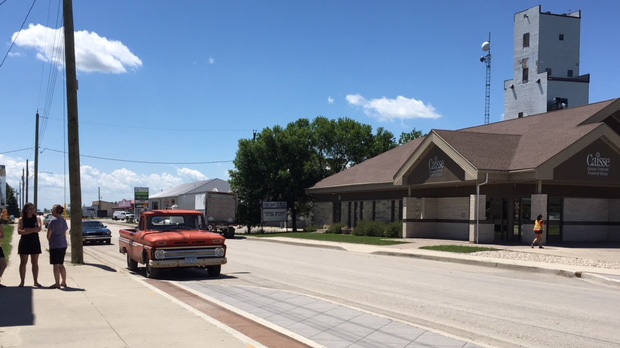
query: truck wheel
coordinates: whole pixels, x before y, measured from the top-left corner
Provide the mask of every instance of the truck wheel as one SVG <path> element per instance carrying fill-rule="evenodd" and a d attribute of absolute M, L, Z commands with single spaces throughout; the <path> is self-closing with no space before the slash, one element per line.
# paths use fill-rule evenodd
<path fill-rule="evenodd" d="M 129 253 L 126 254 L 127 260 L 127 268 L 131 271 L 137 271 L 138 265 L 138 263 L 130 257 Z"/>
<path fill-rule="evenodd" d="M 221 271 L 221 265 L 216 265 L 218 266 L 207 266 L 207 269 L 209 277 L 216 277 L 220 275 Z"/>
<path fill-rule="evenodd" d="M 158 271 L 160 270 L 154 269 L 150 266 L 148 255 L 147 257 L 146 255 L 145 265 L 146 263 L 145 269 L 145 273 L 147 278 L 154 279 L 156 279 L 158 274 Z"/>
<path fill-rule="evenodd" d="M 106 241 L 105 239 L 105 244 L 110 245 L 111 243 L 111 239 L 107 239 Z"/>
<path fill-rule="evenodd" d="M 224 234 L 224 237 L 227 239 L 234 239 L 235 237 L 235 228 L 231 226 L 230 227 L 229 226 Z"/>

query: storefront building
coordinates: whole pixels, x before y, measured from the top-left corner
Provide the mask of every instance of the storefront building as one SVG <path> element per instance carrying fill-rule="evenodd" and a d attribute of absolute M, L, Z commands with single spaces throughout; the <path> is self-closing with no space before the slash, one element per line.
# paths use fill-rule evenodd
<path fill-rule="evenodd" d="M 544 235 L 546 243 L 587 242 L 620 242 L 620 98 L 575 108 L 559 110 L 455 131 L 433 130 L 426 136 L 410 142 L 325 179 L 307 190 L 314 198 L 313 225 L 322 226 L 340 222 L 354 228 L 362 219 L 388 222 L 403 221 L 403 238 L 431 238 L 465 240 L 475 243 L 530 243 L 533 238 L 533 221 L 540 213 L 547 223 Z"/>

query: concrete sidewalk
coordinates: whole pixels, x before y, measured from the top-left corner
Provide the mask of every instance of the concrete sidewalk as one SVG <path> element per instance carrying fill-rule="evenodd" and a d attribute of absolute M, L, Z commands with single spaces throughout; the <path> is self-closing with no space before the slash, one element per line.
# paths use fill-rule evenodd
<path fill-rule="evenodd" d="M 84 266 L 66 263 L 69 288 L 63 290 L 33 287 L 32 273 L 29 264 L 26 274 L 26 286 L 18 289 L 19 280 L 17 247 L 19 236 L 15 233 L 12 242 L 13 248 L 10 263 L 1 281 L 7 288 L 0 289 L 0 347 L 170 347 L 216 347 L 220 348 L 265 347 L 250 335 L 243 334 L 216 317 L 198 309 L 186 296 L 188 291 L 285 335 L 289 335 L 308 347 L 331 347 L 325 342 L 334 342 L 339 346 L 346 346 L 358 341 L 354 333 L 381 342 L 391 339 L 429 347 L 479 347 L 474 344 L 425 329 L 396 323 L 385 326 L 386 318 L 337 306 L 322 300 L 271 289 L 252 289 L 251 294 L 247 288 L 229 287 L 197 282 L 182 295 L 177 295 L 174 290 L 166 292 L 154 282 L 132 274 L 124 269 L 117 269 L 84 249 Z M 257 238 L 261 241 L 300 244 L 308 246 L 339 249 L 351 252 L 369 253 L 520 269 L 525 271 L 548 272 L 591 279 L 620 287 L 620 270 L 558 263 L 503 259 L 450 253 L 420 249 L 421 245 L 470 244 L 466 242 L 422 239 L 410 239 L 409 243 L 390 246 L 375 246 L 340 243 L 319 242 L 279 237 Z M 543 249 L 532 249 L 528 246 L 484 245 L 507 250 L 540 255 L 607 261 L 620 263 L 620 249 L 609 247 L 547 247 Z M 331 308 L 329 320 L 339 320 L 348 331 L 328 330 L 320 331 L 321 322 L 312 322 L 313 318 L 303 318 L 297 313 L 267 313 L 258 301 L 268 298 L 284 305 L 287 300 L 294 297 L 302 304 L 304 313 L 317 308 Z M 52 267 L 49 263 L 45 234 L 41 233 L 40 238 L 44 251 L 39 260 L 40 271 L 39 282 L 47 287 L 53 283 Z M 170 288 L 182 288 L 174 282 L 158 282 Z M 312 323 L 313 331 L 302 325 L 306 329 L 293 330 L 305 323 Z M 375 325 L 376 329 L 371 336 L 366 330 Z M 359 324 L 350 319 L 352 314 L 361 320 Z M 382 330 L 397 327 L 398 333 Z M 280 321 L 274 322 L 276 314 Z M 268 290 L 269 296 L 261 293 Z"/>
<path fill-rule="evenodd" d="M 211 319 L 171 298 L 130 273 L 115 269 L 91 256 L 85 247 L 84 265 L 75 265 L 65 261 L 68 288 L 62 290 L 46 288 L 54 283 L 52 269 L 49 263 L 48 243 L 43 231 L 40 235 L 43 253 L 39 256 L 39 282 L 44 288 L 34 288 L 30 261 L 27 268 L 25 286 L 19 289 L 19 257 L 17 250 L 19 235 L 15 232 L 13 236 L 10 262 L 1 279 L 6 288 L 0 288 L 0 347 L 130 347 L 134 348 L 173 347 L 215 347 L 236 348 L 259 347 L 253 340 Z M 71 260 L 69 247 L 66 260 Z"/>

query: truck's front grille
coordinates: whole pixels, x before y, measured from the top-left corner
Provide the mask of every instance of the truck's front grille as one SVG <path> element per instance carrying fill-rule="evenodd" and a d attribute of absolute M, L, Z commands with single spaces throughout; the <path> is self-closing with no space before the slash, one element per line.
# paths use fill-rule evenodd
<path fill-rule="evenodd" d="M 176 258 L 199 257 L 197 258 L 204 257 L 212 257 L 216 256 L 215 252 L 216 248 L 211 248 L 209 249 L 188 249 L 184 250 L 182 249 L 176 250 L 172 250 L 160 249 L 156 251 L 157 259 L 172 259 Z"/>

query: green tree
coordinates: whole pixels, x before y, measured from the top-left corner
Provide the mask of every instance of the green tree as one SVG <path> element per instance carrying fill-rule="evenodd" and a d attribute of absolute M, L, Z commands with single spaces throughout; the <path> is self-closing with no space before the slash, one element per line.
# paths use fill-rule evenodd
<path fill-rule="evenodd" d="M 318 162 L 321 169 L 322 178 L 332 175 L 384 152 L 397 146 L 394 139 L 394 135 L 383 128 L 379 128 L 376 135 L 372 135 L 372 126 L 361 124 L 349 118 L 340 118 L 337 120 L 329 120 L 324 117 L 316 117 L 312 124 L 314 140 L 314 146 Z"/>
<path fill-rule="evenodd" d="M 263 151 L 259 151 L 260 147 L 258 143 L 254 140 L 243 139 L 239 141 L 239 145 L 236 157 L 233 163 L 236 169 L 229 172 L 230 178 L 230 183 L 233 190 L 237 195 L 238 199 L 238 204 L 237 213 L 239 222 L 247 227 L 248 234 L 253 226 L 257 226 L 261 220 L 261 202 L 263 198 L 265 186 L 263 184 L 265 177 L 265 170 L 260 167 L 264 161 L 260 159 Z"/>
<path fill-rule="evenodd" d="M 230 182 L 233 190 L 239 197 L 239 221 L 250 228 L 260 223 L 260 207 L 262 201 L 286 201 L 291 217 L 293 230 L 297 230 L 297 220 L 298 212 L 308 210 L 311 198 L 304 191 L 320 180 L 395 147 L 394 136 L 383 128 L 378 129 L 377 135 L 372 135 L 372 128 L 348 118 L 329 120 L 324 117 L 317 117 L 311 122 L 307 119 L 303 118 L 289 124 L 284 128 L 280 126 L 265 129 L 251 140 L 240 140 L 238 152 L 234 161 L 235 169 L 230 171 Z"/>
<path fill-rule="evenodd" d="M 400 136 L 398 143 L 400 145 L 402 145 L 415 139 L 419 138 L 423 136 L 422 132 L 414 128 L 413 130 L 408 133 L 403 132 Z"/>
<path fill-rule="evenodd" d="M 19 217 L 20 215 L 20 208 L 17 201 L 15 193 L 15 191 L 8 183 L 6 184 L 7 190 L 7 207 L 6 207 L 9 215 L 14 215 L 12 216 Z"/>

